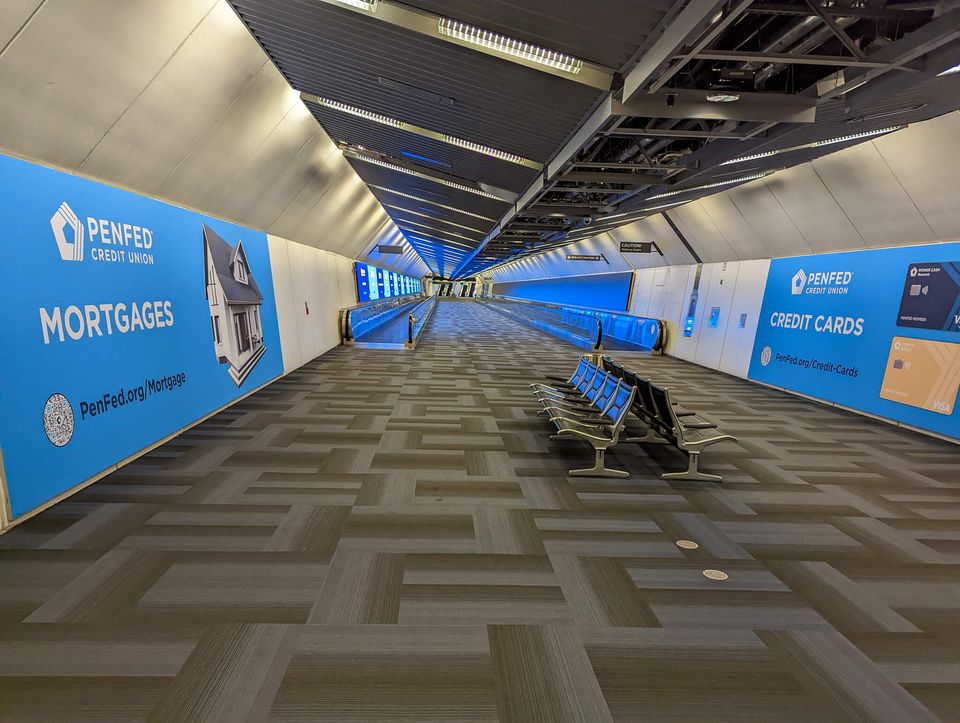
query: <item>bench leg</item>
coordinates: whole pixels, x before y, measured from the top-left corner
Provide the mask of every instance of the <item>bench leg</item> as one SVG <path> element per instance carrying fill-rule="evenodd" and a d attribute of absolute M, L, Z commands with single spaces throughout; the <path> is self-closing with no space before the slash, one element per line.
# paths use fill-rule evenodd
<path fill-rule="evenodd" d="M 718 482 L 722 481 L 722 476 L 704 473 L 698 470 L 698 465 L 699 451 L 691 451 L 689 454 L 689 463 L 687 471 L 660 474 L 662 479 L 670 479 L 696 481 L 707 481 Z"/>
<path fill-rule="evenodd" d="M 578 477 L 605 477 L 628 478 L 630 473 L 622 470 L 611 469 L 605 466 L 605 449 L 596 449 L 595 465 L 591 468 L 578 469 L 569 471 L 569 476 Z"/>

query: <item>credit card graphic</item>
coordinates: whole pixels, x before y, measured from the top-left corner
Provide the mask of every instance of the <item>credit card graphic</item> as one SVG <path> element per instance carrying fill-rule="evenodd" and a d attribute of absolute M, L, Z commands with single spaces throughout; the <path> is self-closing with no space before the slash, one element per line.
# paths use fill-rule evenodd
<path fill-rule="evenodd" d="M 910 264 L 907 270 L 897 321 L 897 326 L 951 331 L 960 331 L 960 262 L 927 262 Z"/>
<path fill-rule="evenodd" d="M 893 337 L 880 392 L 881 398 L 946 415 L 952 415 L 960 386 L 960 343 L 945 342 L 901 337 Z"/>

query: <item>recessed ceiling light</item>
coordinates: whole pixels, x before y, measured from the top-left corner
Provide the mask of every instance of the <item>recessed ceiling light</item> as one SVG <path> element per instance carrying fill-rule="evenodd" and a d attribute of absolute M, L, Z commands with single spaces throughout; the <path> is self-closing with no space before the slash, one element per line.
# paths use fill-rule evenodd
<path fill-rule="evenodd" d="M 378 6 L 379 0 L 334 0 L 335 2 L 364 10 L 372 13 L 376 12 Z"/>
<path fill-rule="evenodd" d="M 374 184 L 369 184 L 369 187 L 388 193 L 420 202 L 429 204 L 434 206 L 465 215 L 483 220 L 492 222 L 496 220 L 492 218 L 488 217 L 434 201 L 393 189 Z"/>
<path fill-rule="evenodd" d="M 719 164 L 721 166 L 756 160 L 776 155 L 782 152 L 781 150 L 772 150 L 774 151 L 769 151 L 757 153 L 731 159 Z"/>
<path fill-rule="evenodd" d="M 483 145 L 444 134 L 442 139 L 449 144 L 457 146 L 485 155 L 491 156 L 499 159 L 517 164 L 523 164 L 524 158 L 518 155 L 499 150 Z"/>
<path fill-rule="evenodd" d="M 846 135 L 831 139 L 812 143 L 813 147 L 817 147 L 856 140 L 884 134 L 905 128 L 907 125 L 899 125 L 881 129 Z"/>
<path fill-rule="evenodd" d="M 771 172 L 766 172 L 715 182 L 708 184 L 682 189 L 667 192 L 648 197 L 647 200 L 651 200 L 668 197 L 694 191 L 702 190 L 754 180 L 770 175 Z"/>
<path fill-rule="evenodd" d="M 398 128 L 403 128 L 405 124 L 401 121 L 387 116 L 369 111 L 336 101 L 330 99 L 319 97 L 315 97 L 310 99 L 320 105 L 382 124 Z"/>
<path fill-rule="evenodd" d="M 728 92 L 712 91 L 707 93 L 706 100 L 711 102 L 722 103 L 734 102 L 739 100 L 741 96 L 739 94 Z"/>
<path fill-rule="evenodd" d="M 481 47 L 575 75 L 582 71 L 583 61 L 572 56 L 512 38 L 465 23 L 445 18 L 439 18 L 438 25 L 440 33 Z"/>

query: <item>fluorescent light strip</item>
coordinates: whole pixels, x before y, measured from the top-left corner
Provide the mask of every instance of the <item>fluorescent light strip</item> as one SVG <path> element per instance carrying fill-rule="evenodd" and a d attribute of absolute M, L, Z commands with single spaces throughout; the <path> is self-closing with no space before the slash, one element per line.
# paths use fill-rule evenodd
<path fill-rule="evenodd" d="M 452 253 L 465 253 L 475 248 L 475 242 L 469 244 L 451 240 L 421 231 L 407 231 L 411 236 L 425 242 L 435 245 L 439 244 Z"/>
<path fill-rule="evenodd" d="M 390 117 L 326 98 L 315 96 L 309 99 L 320 105 L 345 113 L 349 114 L 382 124 L 401 129 L 405 126 L 404 122 Z"/>
<path fill-rule="evenodd" d="M 907 125 L 898 125 L 877 130 L 869 131 L 853 134 L 846 135 L 836 138 L 824 141 L 813 142 L 812 146 L 817 147 L 856 140 L 884 134 L 905 128 Z"/>
<path fill-rule="evenodd" d="M 524 161 L 523 157 L 476 143 L 444 134 L 441 139 L 446 143 L 467 149 L 483 155 L 491 156 L 502 160 L 522 165 Z"/>
<path fill-rule="evenodd" d="M 749 155 L 728 160 L 718 165 L 723 166 L 760 159 L 776 155 L 784 151 L 781 150 L 774 150 L 772 151 L 763 152 Z"/>
<path fill-rule="evenodd" d="M 831 139 L 800 145 L 748 155 L 732 159 L 719 164 L 723 166 L 765 158 L 793 151 L 819 147 L 877 136 L 906 128 L 907 124 L 903 124 L 885 128 L 846 135 Z"/>
<path fill-rule="evenodd" d="M 378 6 L 379 0 L 335 0 L 335 2 L 364 10 L 372 13 L 376 12 Z"/>
<path fill-rule="evenodd" d="M 957 73 L 960 73 L 960 64 L 958 64 L 945 70 L 938 74 L 938 78 L 940 76 L 945 76 Z"/>
<path fill-rule="evenodd" d="M 699 186 L 667 192 L 648 197 L 646 200 L 651 200 L 658 199 L 695 191 L 702 190 L 754 180 L 770 175 L 771 171 L 762 173 L 754 174 L 733 179 L 730 179 Z"/>
<path fill-rule="evenodd" d="M 373 184 L 369 184 L 369 188 L 374 188 L 378 190 L 420 202 L 430 204 L 448 210 L 483 220 L 494 222 L 495 219 L 447 205 L 434 201 L 402 192 L 397 190 Z"/>
<path fill-rule="evenodd" d="M 439 229 L 433 226 L 402 218 L 400 219 L 394 219 L 394 223 L 402 223 L 409 226 L 426 229 L 433 232 L 446 234 L 455 237 L 470 241 L 474 241 L 474 239 L 456 232 L 443 229 Z"/>
<path fill-rule="evenodd" d="M 461 22 L 441 17 L 438 21 L 438 28 L 440 33 L 481 47 L 575 75 L 580 73 L 583 67 L 583 61 L 570 55 L 551 50 Z"/>
<path fill-rule="evenodd" d="M 421 173 L 405 167 L 376 158 L 351 154 L 351 158 L 399 172 L 415 176 L 447 186 L 499 201 L 505 201 L 505 200 L 493 194 L 456 182 Z"/>
<path fill-rule="evenodd" d="M 419 212 L 391 204 L 383 204 L 388 208 L 404 213 L 428 219 L 436 222 L 445 224 L 466 230 L 481 233 L 487 233 L 480 229 L 448 221 L 429 214 Z"/>

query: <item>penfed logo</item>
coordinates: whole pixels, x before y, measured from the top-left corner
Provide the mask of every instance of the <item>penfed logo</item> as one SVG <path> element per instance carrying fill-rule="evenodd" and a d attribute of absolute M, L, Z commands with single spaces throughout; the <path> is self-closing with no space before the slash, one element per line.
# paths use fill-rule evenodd
<path fill-rule="evenodd" d="M 84 254 L 84 226 L 67 203 L 63 201 L 51 219 L 50 223 L 61 257 L 62 261 L 82 261 Z"/>
<path fill-rule="evenodd" d="M 853 272 L 846 271 L 813 272 L 807 273 L 801 268 L 793 276 L 791 282 L 791 295 L 846 295 L 853 278 Z"/>
<path fill-rule="evenodd" d="M 81 262 L 86 257 L 95 262 L 146 265 L 154 265 L 153 246 L 153 233 L 150 228 L 112 219 L 90 217 L 80 218 L 68 202 L 63 201 L 49 220 L 60 256 L 63 261 Z"/>
<path fill-rule="evenodd" d="M 803 269 L 799 269 L 792 279 L 791 293 L 794 295 L 801 295 L 806 284 L 807 277 Z"/>

